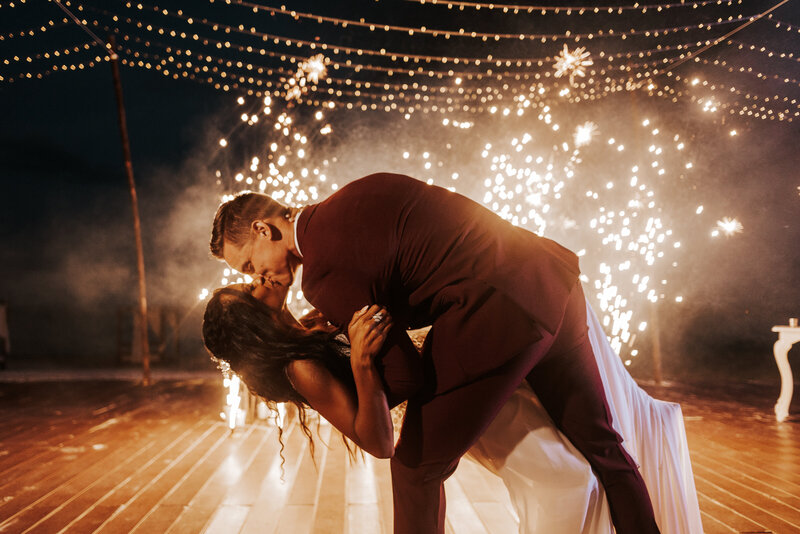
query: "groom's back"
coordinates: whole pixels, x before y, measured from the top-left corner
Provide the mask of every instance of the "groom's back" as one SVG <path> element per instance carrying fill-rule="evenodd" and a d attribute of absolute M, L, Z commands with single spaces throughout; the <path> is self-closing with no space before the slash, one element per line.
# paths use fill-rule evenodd
<path fill-rule="evenodd" d="M 435 334 L 451 350 L 469 353 L 497 353 L 502 361 L 538 337 L 533 321 L 550 331 L 557 328 L 569 293 L 578 278 L 577 258 L 558 244 L 514 226 L 468 198 L 403 175 L 375 174 L 352 182 L 320 204 L 308 208 L 301 216 L 298 233 L 303 260 L 303 289 L 309 301 L 334 322 L 345 325 L 354 311 L 366 304 L 379 303 L 388 306 L 398 324 L 414 327 L 434 324 Z"/>
<path fill-rule="evenodd" d="M 555 329 L 559 317 L 554 320 L 537 308 L 552 308 L 569 293 L 577 278 L 578 268 L 576 255 L 554 242 L 513 226 L 482 206 L 463 196 L 403 175 L 382 173 L 368 176 L 352 182 L 323 202 L 313 207 L 313 214 L 306 220 L 305 237 L 312 242 L 300 248 L 304 255 L 304 291 L 313 293 L 319 277 L 325 277 L 339 271 L 348 271 L 346 277 L 370 280 L 374 298 L 389 296 L 405 299 L 410 307 L 416 308 L 432 299 L 441 290 L 467 279 L 479 280 L 507 293 L 549 329 Z"/>

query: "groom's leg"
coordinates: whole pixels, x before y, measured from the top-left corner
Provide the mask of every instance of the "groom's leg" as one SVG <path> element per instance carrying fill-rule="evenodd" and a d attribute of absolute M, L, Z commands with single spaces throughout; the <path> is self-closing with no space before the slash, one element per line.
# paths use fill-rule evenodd
<path fill-rule="evenodd" d="M 544 338 L 500 368 L 468 384 L 438 395 L 424 402 L 409 401 L 401 433 L 391 465 L 394 500 L 394 534 L 444 534 L 445 506 L 443 483 L 455 470 L 462 455 L 475 443 L 528 373 L 535 362 L 545 354 L 553 337 L 546 334 Z"/>
<path fill-rule="evenodd" d="M 560 329 L 550 350 L 537 364 L 528 377 L 528 381 L 556 425 L 588 460 L 605 489 L 613 521 L 618 534 L 645 534 L 658 532 L 648 491 L 635 463 L 621 444 L 621 439 L 614 429 L 597 364 L 587 334 L 585 307 L 582 291 L 573 291 L 573 297 L 580 292 L 580 300 L 572 297 Z"/>

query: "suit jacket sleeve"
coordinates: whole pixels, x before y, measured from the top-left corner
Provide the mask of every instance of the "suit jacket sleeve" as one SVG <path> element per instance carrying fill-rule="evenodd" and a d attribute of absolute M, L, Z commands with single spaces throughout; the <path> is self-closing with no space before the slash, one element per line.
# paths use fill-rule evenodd
<path fill-rule="evenodd" d="M 390 406 L 394 406 L 418 393 L 421 387 L 423 379 L 422 367 L 420 354 L 405 331 L 405 326 L 402 318 L 398 318 L 383 347 L 376 360 L 379 373 L 382 377 Z M 328 274 L 324 284 L 330 290 L 322 291 L 313 301 L 315 307 L 332 323 L 345 331 L 354 313 L 367 305 L 375 304 L 388 305 L 386 296 L 371 292 L 364 283 L 356 283 L 346 272 Z"/>

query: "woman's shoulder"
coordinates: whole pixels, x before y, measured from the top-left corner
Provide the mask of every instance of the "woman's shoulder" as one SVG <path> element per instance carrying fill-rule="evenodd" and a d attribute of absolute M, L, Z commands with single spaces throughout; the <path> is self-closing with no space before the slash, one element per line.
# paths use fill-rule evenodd
<path fill-rule="evenodd" d="M 318 375 L 326 371 L 324 364 L 318 360 L 310 359 L 300 359 L 290 361 L 286 366 L 286 372 L 290 379 L 294 382 L 295 379 L 301 379 Z"/>
<path fill-rule="evenodd" d="M 335 376 L 327 366 L 321 361 L 309 359 L 291 361 L 286 367 L 286 374 L 292 387 L 305 401 L 310 407 L 322 412 L 328 407 L 346 405 L 353 392 L 350 386 Z"/>
<path fill-rule="evenodd" d="M 301 359 L 292 361 L 285 366 L 286 374 L 293 388 L 304 397 L 314 396 L 317 391 L 324 390 L 331 380 L 335 380 L 333 375 L 321 361 L 312 359 Z"/>

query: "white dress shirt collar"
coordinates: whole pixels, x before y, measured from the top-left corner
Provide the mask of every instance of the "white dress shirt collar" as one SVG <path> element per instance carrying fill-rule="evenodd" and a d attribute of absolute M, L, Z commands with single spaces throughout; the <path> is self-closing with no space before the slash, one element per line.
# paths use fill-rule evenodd
<path fill-rule="evenodd" d="M 298 225 L 299 219 L 303 209 L 299 210 L 294 219 L 293 225 L 294 237 L 294 242 L 298 256 L 302 258 L 303 256 L 299 246 L 298 239 Z"/>

